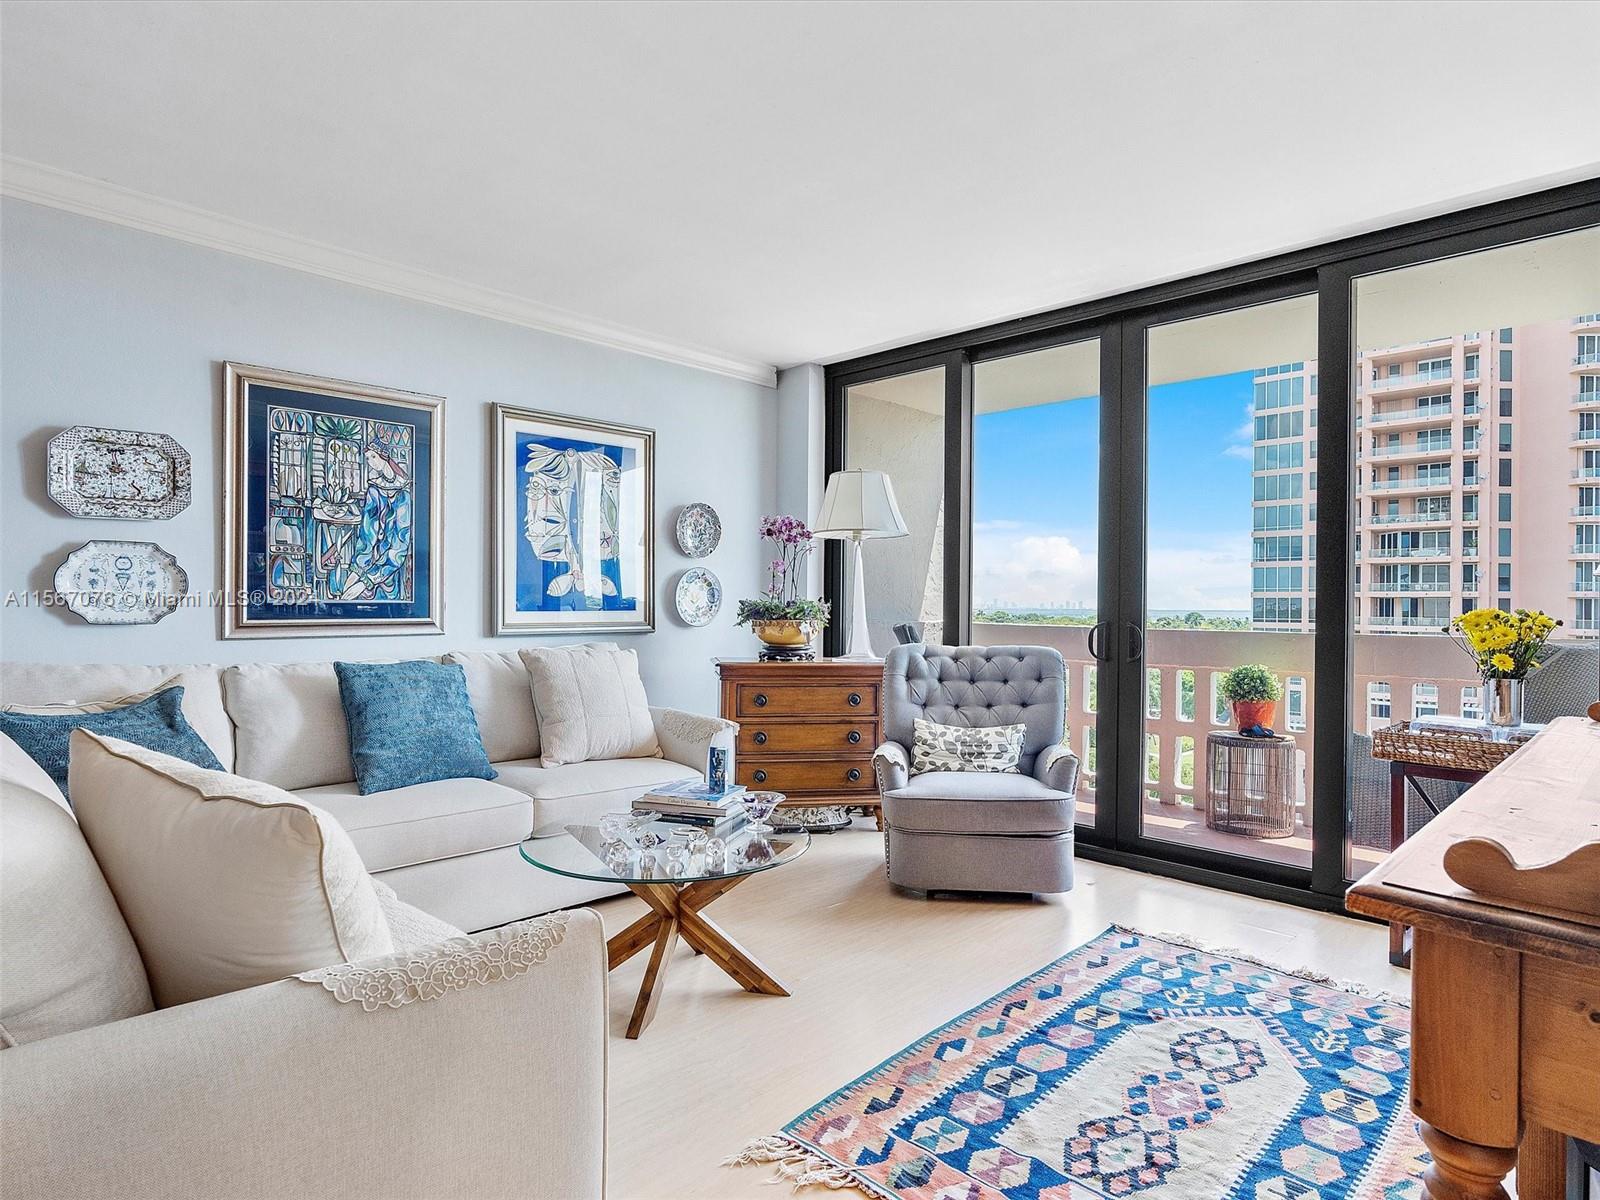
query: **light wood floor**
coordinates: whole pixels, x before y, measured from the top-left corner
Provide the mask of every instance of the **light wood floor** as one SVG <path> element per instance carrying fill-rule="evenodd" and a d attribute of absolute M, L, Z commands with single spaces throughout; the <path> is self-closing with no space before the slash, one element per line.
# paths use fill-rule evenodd
<path fill-rule="evenodd" d="M 771 1166 L 725 1168 L 717 1165 L 751 1137 L 766 1134 L 925 1033 L 1117 922 L 1151 932 L 1178 931 L 1221 945 L 1242 947 L 1272 960 L 1407 993 L 1409 974 L 1387 965 L 1384 927 L 1079 860 L 1076 890 L 1044 901 L 926 900 L 893 891 L 884 877 L 881 837 L 858 820 L 856 829 L 814 839 L 812 849 L 796 863 L 756 876 L 714 904 L 707 912 L 793 992 L 787 999 L 747 995 L 710 963 L 679 947 L 655 1021 L 637 1042 L 622 1039 L 647 956 L 641 955 L 612 973 L 610 994 L 609 1195 L 613 1200 L 679 1200 L 741 1197 L 768 1200 L 789 1194 L 765 1188 Z M 610 933 L 644 913 L 644 903 L 628 896 L 596 904 Z"/>

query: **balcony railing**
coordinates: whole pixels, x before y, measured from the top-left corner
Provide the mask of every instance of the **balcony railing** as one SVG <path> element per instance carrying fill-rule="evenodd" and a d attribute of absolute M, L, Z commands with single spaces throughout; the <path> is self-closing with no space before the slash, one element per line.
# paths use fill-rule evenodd
<path fill-rule="evenodd" d="M 1574 440 L 1582 442 L 1600 442 L 1600 429 L 1593 428 L 1585 429 L 1581 428 L 1574 432 Z"/>
<path fill-rule="evenodd" d="M 1372 628 L 1411 628 L 1441 631 L 1449 617 L 1439 617 L 1404 615 L 1375 615 L 1368 618 L 1367 625 Z"/>
<path fill-rule="evenodd" d="M 1451 487 L 1451 480 L 1447 477 L 1435 477 L 1375 480 L 1366 485 L 1373 490 L 1423 490 L 1446 489 Z"/>
<path fill-rule="evenodd" d="M 1574 579 L 1572 591 L 1579 593 L 1600 593 L 1600 578 L 1581 578 Z"/>
<path fill-rule="evenodd" d="M 1475 383 L 1479 381 L 1480 377 L 1480 371 L 1476 368 L 1464 370 L 1462 378 L 1464 383 Z"/>
<path fill-rule="evenodd" d="M 1589 557 L 1600 555 L 1600 544 L 1579 542 L 1573 545 L 1572 550 L 1572 554 L 1576 556 Z"/>
<path fill-rule="evenodd" d="M 1446 367 L 1411 374 L 1393 375 L 1372 381 L 1367 390 L 1372 393 L 1427 385 L 1433 383 L 1451 381 L 1453 376 L 1452 368 Z"/>
<path fill-rule="evenodd" d="M 1600 351 L 1587 351 L 1574 355 L 1573 360 L 1573 366 L 1582 366 L 1600 364 Z"/>
<path fill-rule="evenodd" d="M 1449 557 L 1452 553 L 1450 545 L 1429 547 L 1418 546 L 1390 547 L 1374 547 L 1369 551 L 1371 558 L 1411 558 L 1434 557 Z"/>
<path fill-rule="evenodd" d="M 1368 522 L 1373 525 L 1402 525 L 1448 523 L 1452 520 L 1452 514 L 1448 511 L 1434 512 L 1399 514 L 1382 514 L 1371 516 Z M 1471 519 L 1464 515 L 1463 520 Z"/>
<path fill-rule="evenodd" d="M 1449 454 L 1452 449 L 1451 440 L 1447 438 L 1442 441 L 1425 444 L 1403 445 L 1374 447 L 1371 453 L 1373 457 L 1416 456 L 1425 456 L 1435 454 Z"/>
<path fill-rule="evenodd" d="M 1391 593 L 1446 593 L 1452 591 L 1452 584 L 1448 581 L 1431 581 L 1409 580 L 1387 581 L 1374 581 L 1367 590 L 1372 592 Z"/>
<path fill-rule="evenodd" d="M 1600 408 L 1600 391 L 1581 391 L 1572 395 L 1572 406 L 1587 409 Z"/>
<path fill-rule="evenodd" d="M 1369 419 L 1374 423 L 1390 423 L 1414 420 L 1449 420 L 1452 414 L 1452 405 L 1442 404 L 1379 412 L 1374 412 Z"/>
<path fill-rule="evenodd" d="M 1587 517 L 1600 516 L 1600 505 L 1578 505 L 1571 508 L 1571 515 L 1577 517 Z"/>

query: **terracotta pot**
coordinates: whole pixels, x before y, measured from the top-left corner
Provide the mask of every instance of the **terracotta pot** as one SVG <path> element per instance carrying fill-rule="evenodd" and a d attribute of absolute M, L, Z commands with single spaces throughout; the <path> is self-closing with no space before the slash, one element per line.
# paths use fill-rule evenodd
<path fill-rule="evenodd" d="M 1237 730 L 1242 731 L 1258 724 L 1266 728 L 1272 728 L 1275 717 L 1276 702 L 1271 700 L 1253 701 L 1236 700 L 1232 702 L 1232 710 Z"/>
<path fill-rule="evenodd" d="M 752 621 L 752 629 L 763 643 L 771 646 L 789 648 L 804 647 L 810 645 L 813 635 L 813 630 L 810 622 L 793 620 Z"/>

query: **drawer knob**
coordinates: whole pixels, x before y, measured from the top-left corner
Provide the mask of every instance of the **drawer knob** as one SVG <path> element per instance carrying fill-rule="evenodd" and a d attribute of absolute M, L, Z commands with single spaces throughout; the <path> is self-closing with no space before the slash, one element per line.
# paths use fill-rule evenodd
<path fill-rule="evenodd" d="M 757 731 L 752 738 L 756 745 L 765 745 L 768 740 L 768 735 L 763 731 Z"/>
<path fill-rule="evenodd" d="M 862 698 L 859 693 L 853 692 L 848 695 L 847 700 L 848 704 L 853 707 L 858 707 L 862 702 Z"/>
<path fill-rule="evenodd" d="M 759 693 L 754 696 L 754 704 L 758 707 L 765 707 L 768 702 L 768 697 L 764 694 L 759 694 Z"/>
<path fill-rule="evenodd" d="M 852 783 L 859 782 L 861 778 L 861 771 L 857 768 L 851 768 L 847 773 L 847 780 Z"/>
<path fill-rule="evenodd" d="M 767 779 L 767 773 L 763 770 L 759 769 L 754 772 L 754 780 L 758 783 L 765 783 Z"/>
<path fill-rule="evenodd" d="M 851 744 L 859 744 L 861 740 L 861 735 L 859 730 L 851 730 L 847 736 L 847 741 Z"/>

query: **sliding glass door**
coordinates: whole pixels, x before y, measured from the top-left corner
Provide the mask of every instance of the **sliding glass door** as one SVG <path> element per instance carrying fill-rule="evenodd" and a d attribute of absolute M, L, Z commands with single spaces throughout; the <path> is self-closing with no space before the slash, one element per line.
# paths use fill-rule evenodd
<path fill-rule="evenodd" d="M 1077 815 L 1081 853 L 1267 896 L 1337 909 L 1345 887 L 1388 851 L 1397 819 L 1412 829 L 1431 812 L 1415 795 L 1396 813 L 1386 764 L 1371 755 L 1371 733 L 1389 722 L 1482 716 L 1474 667 L 1442 633 L 1448 619 L 1473 606 L 1542 608 L 1563 621 L 1556 651 L 1528 690 L 1533 718 L 1583 709 L 1600 687 L 1600 187 L 1545 194 L 891 351 L 829 369 L 829 468 L 876 466 L 891 474 L 913 536 L 867 548 L 870 624 L 880 654 L 901 634 L 952 643 L 1052 645 L 1069 665 L 1063 737 L 1085 762 Z M 1276 736 L 1240 741 L 1227 680 L 1238 669 L 1238 696 L 1274 702 L 1251 717 Z M 830 551 L 830 595 L 849 595 L 843 555 Z"/>
<path fill-rule="evenodd" d="M 1097 336 L 1066 343 L 999 354 L 974 363 L 972 374 L 970 643 L 981 645 L 1031 644 L 1055 647 L 1065 659 L 1067 682 L 1063 737 L 1084 763 L 1076 813 L 1079 825 L 1094 828 L 1101 779 L 1099 665 L 1091 651 L 1102 623 L 1101 478 L 1100 454 L 1104 429 L 1100 394 L 1102 342 Z"/>

